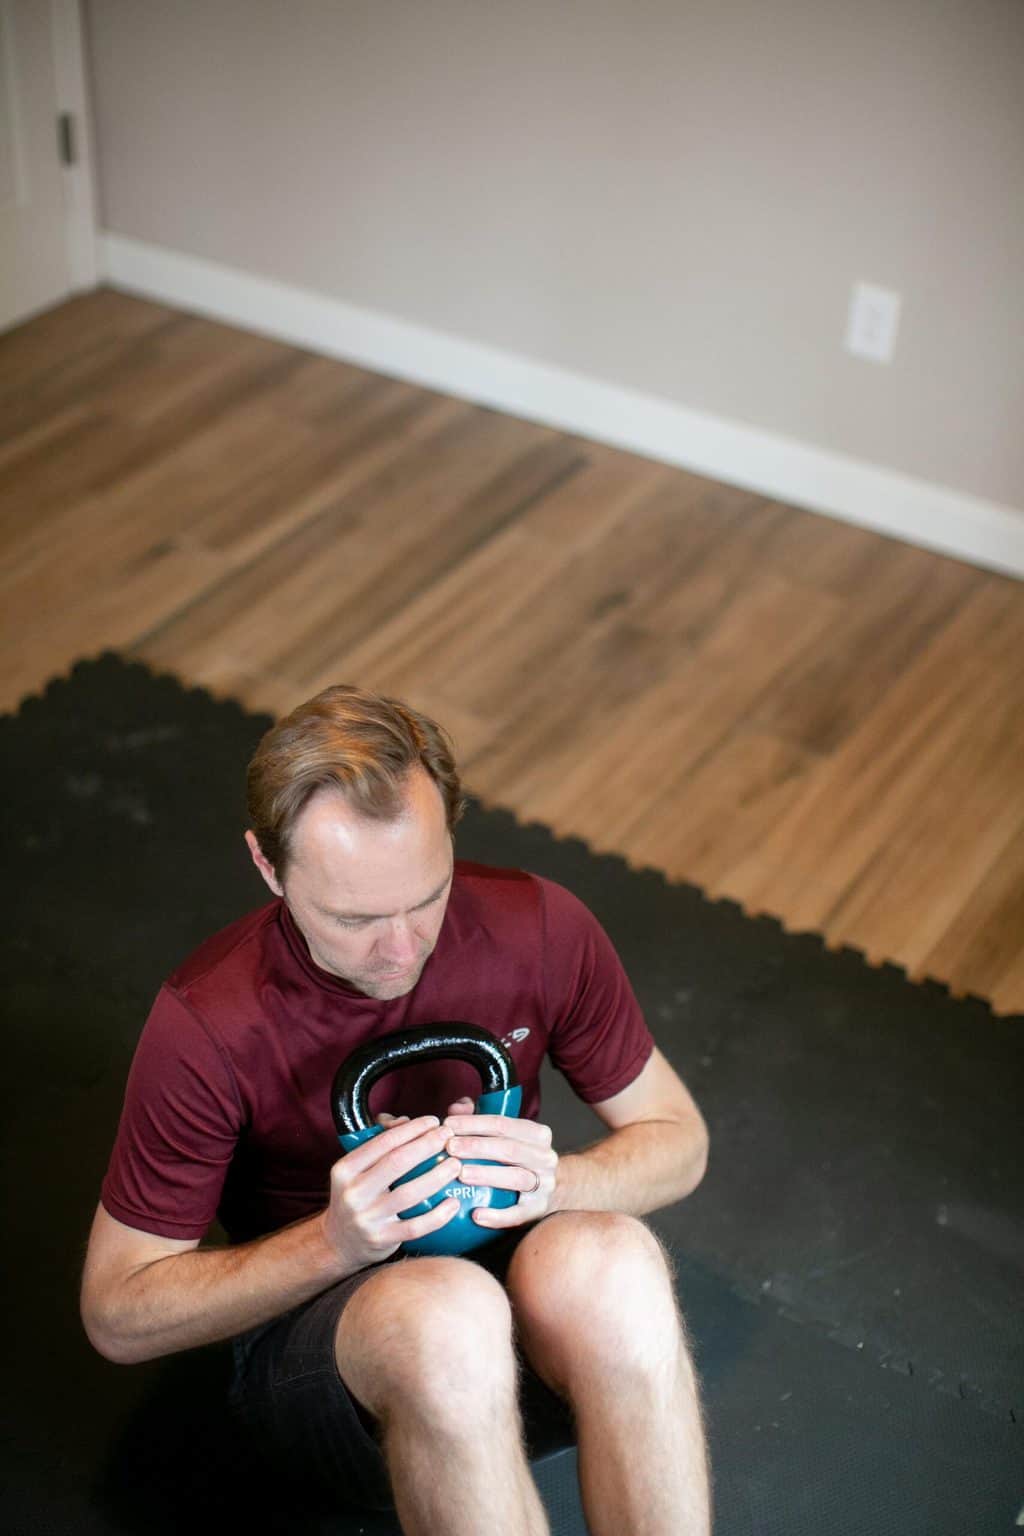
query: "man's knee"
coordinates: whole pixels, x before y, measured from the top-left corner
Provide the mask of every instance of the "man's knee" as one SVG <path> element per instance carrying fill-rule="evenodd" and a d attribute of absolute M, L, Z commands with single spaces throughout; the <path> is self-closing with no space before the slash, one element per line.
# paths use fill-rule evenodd
<path fill-rule="evenodd" d="M 552 1348 L 565 1347 L 598 1362 L 603 1359 L 621 1370 L 633 1363 L 641 1367 L 664 1360 L 668 1344 L 685 1340 L 685 1332 L 676 1302 L 670 1263 L 658 1239 L 640 1219 L 617 1212 L 560 1212 L 546 1219 L 520 1244 L 509 1271 L 508 1284 L 519 1324 L 535 1341 Z"/>
<path fill-rule="evenodd" d="M 336 1332 L 336 1357 L 341 1378 L 370 1410 L 382 1419 L 401 1411 L 427 1415 L 440 1426 L 448 1417 L 457 1425 L 514 1395 L 515 1367 L 509 1302 L 499 1282 L 470 1261 L 451 1258 L 420 1258 L 382 1267 L 366 1281 L 345 1308 Z"/>

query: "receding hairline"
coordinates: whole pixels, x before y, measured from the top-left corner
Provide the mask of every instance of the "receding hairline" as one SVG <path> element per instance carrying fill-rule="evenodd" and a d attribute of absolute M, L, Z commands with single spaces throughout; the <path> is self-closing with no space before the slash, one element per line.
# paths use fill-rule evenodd
<path fill-rule="evenodd" d="M 413 811 L 412 796 L 409 790 L 416 781 L 421 780 L 433 790 L 447 828 L 448 814 L 444 795 L 439 785 L 422 763 L 412 762 L 395 782 L 396 795 L 392 803 L 379 809 L 361 803 L 340 784 L 332 782 L 318 784 L 311 791 L 294 818 L 291 830 L 292 839 L 310 810 L 328 801 L 334 801 L 342 806 L 354 822 L 368 826 L 396 824 L 411 817 Z"/>
<path fill-rule="evenodd" d="M 410 794 L 402 793 L 393 810 L 377 812 L 365 808 L 348 796 L 343 788 L 335 784 L 324 784 L 314 789 L 296 816 L 290 831 L 288 864 L 281 878 L 283 886 L 296 861 L 302 863 L 302 845 L 307 813 L 332 801 L 345 811 L 348 820 L 356 827 L 368 828 L 398 826 L 414 820 L 415 808 Z M 434 791 L 447 846 L 450 851 L 450 861 L 446 878 L 430 895 L 435 896 L 450 879 L 454 863 L 454 834 L 448 824 L 447 809 L 443 793 L 428 771 L 418 763 L 413 763 L 395 787 L 401 792 L 411 782 L 421 778 Z M 336 916 L 364 916 L 369 914 L 332 912 L 316 902 L 321 911 Z M 425 905 L 429 897 L 416 905 Z"/>

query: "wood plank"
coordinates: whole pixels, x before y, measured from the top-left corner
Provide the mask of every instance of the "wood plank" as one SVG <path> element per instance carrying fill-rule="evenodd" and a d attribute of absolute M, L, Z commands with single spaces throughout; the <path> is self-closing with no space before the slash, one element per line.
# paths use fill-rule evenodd
<path fill-rule="evenodd" d="M 877 701 L 950 620 L 965 599 L 984 584 L 985 576 L 962 563 L 896 545 L 863 586 L 855 588 L 836 613 L 836 621 L 818 648 L 808 652 L 761 701 L 752 717 L 756 728 L 817 754 L 836 750 L 872 709 Z"/>
<path fill-rule="evenodd" d="M 894 560 L 899 561 L 906 545 L 869 529 L 822 517 L 806 510 L 782 506 L 783 518 L 776 523 L 764 546 L 764 558 L 778 573 L 796 584 L 854 601 L 859 600 Z M 922 569 L 930 557 L 920 550 L 913 550 L 910 558 L 921 557 Z"/>
<path fill-rule="evenodd" d="M 751 729 L 746 720 L 740 720 L 687 773 L 674 797 L 674 816 L 664 789 L 648 815 L 637 820 L 619 843 L 632 863 L 660 868 L 670 877 L 696 884 L 714 898 L 723 895 L 723 882 L 728 870 L 761 844 L 780 818 L 796 804 L 818 759 L 789 742 L 778 740 Z"/>
<path fill-rule="evenodd" d="M 168 307 L 138 299 L 130 300 L 111 289 L 101 288 L 90 293 L 78 295 L 0 334 L 0 431 L 13 422 L 12 407 L 16 402 L 32 403 L 29 418 L 38 417 L 42 408 L 58 409 L 54 388 L 63 396 L 82 382 L 79 366 L 84 360 L 87 372 L 98 364 L 106 368 L 113 358 L 123 370 L 136 342 L 153 336 L 163 328 L 181 326 L 184 316 Z"/>
<path fill-rule="evenodd" d="M 543 779 L 533 772 L 527 801 L 529 813 L 566 830 L 574 820 L 600 830 L 601 847 L 618 850 L 637 863 L 656 862 L 669 873 L 681 873 L 678 860 L 673 861 L 681 829 L 690 828 L 689 785 L 707 762 L 717 762 L 718 753 L 775 678 L 818 637 L 831 616 L 832 599 L 794 605 L 787 585 L 768 572 L 761 579 L 757 591 L 725 611 L 700 648 L 685 657 L 653 636 L 662 676 L 649 677 L 627 702 L 614 710 L 603 711 L 604 681 L 595 712 L 576 722 L 572 737 L 548 747 L 543 756 Z M 615 664 L 607 663 L 603 678 L 613 673 Z"/>
<path fill-rule="evenodd" d="M 366 555 L 347 591 L 343 607 L 307 617 L 304 628 L 281 659 L 282 668 L 308 686 L 339 656 L 450 570 L 520 515 L 522 508 L 573 473 L 581 463 L 575 448 L 544 433 L 532 445 L 518 433 L 506 438 L 498 435 L 478 460 L 465 446 L 444 477 L 444 488 L 435 513 L 418 493 L 412 502 L 403 490 L 401 501 L 409 516 L 399 518 L 381 550 L 376 532 L 364 545 Z M 422 490 L 427 477 L 421 474 L 418 491 Z"/>
<path fill-rule="evenodd" d="M 839 942 L 846 930 L 832 924 L 844 896 L 913 811 L 929 783 L 944 775 L 958 744 L 978 730 L 993 697 L 1014 673 L 1024 625 L 1024 605 L 1012 583 L 992 579 L 972 594 L 924 654 L 883 695 L 872 713 L 841 748 L 823 759 L 798 804 L 783 818 L 763 845 L 730 871 L 724 889 L 754 911 L 771 910 L 797 928 L 825 931 Z"/>
<path fill-rule="evenodd" d="M 477 647 L 460 676 L 460 697 L 468 708 L 481 712 L 515 685 L 519 712 L 534 708 L 534 698 L 572 655 L 582 631 L 602 632 L 614 624 L 623 637 L 631 668 L 636 649 L 632 636 L 636 630 L 651 638 L 652 669 L 659 674 L 665 669 L 660 646 L 646 619 L 715 543 L 728 537 L 730 518 L 708 513 L 690 481 L 681 486 L 660 479 L 654 492 L 630 507 L 628 517 L 615 520 L 601 541 L 555 569 L 544 583 L 522 599 L 509 618 L 505 642 Z M 738 506 L 732 516 L 742 516 Z"/>
<path fill-rule="evenodd" d="M 123 565 L 155 545 L 188 543 L 194 522 L 201 522 L 207 502 L 225 494 L 225 489 L 248 484 L 254 474 L 272 478 L 279 465 L 308 441 L 308 429 L 275 421 L 255 403 L 250 409 L 204 432 L 185 439 L 178 450 L 148 461 L 111 491 L 83 495 L 47 519 L 36 518 L 10 542 L 11 556 L 0 582 L 10 621 L 29 628 L 44 607 L 90 600 L 92 594 L 120 580 Z M 66 541 L 78 544 L 77 560 L 54 563 L 51 553 Z M 208 568 L 227 568 L 223 558 Z"/>
<path fill-rule="evenodd" d="M 955 912 L 948 925 L 915 968 L 917 976 L 938 976 L 947 980 L 955 993 L 991 997 L 996 1007 L 1019 1009 L 1024 981 L 1024 877 L 1024 819 L 1017 804 L 1017 826 L 992 861 L 980 871 L 965 900 L 966 883 L 949 881 L 944 889 L 948 896 L 945 909 Z"/>
<path fill-rule="evenodd" d="M 973 962 L 965 958 L 953 987 L 987 998 L 995 1011 L 1008 1015 L 1024 1015 L 1024 949 L 1001 971 L 991 991 L 979 989 L 986 985 L 983 979 L 978 987 L 973 984 L 975 969 Z M 981 972 L 982 977 L 988 974 L 987 967 L 982 967 Z M 1020 933 L 1019 920 L 1013 932 Z M 1015 910 L 1009 915 L 1014 919 L 1018 916 Z M 944 973 L 936 973 L 942 979 Z"/>
<path fill-rule="evenodd" d="M 105 584 L 86 601 L 66 609 L 47 602 L 42 621 L 16 643 L 6 645 L 0 652 L 0 708 L 11 709 L 44 678 L 65 672 L 75 660 L 112 647 L 128 653 L 141 613 L 158 616 L 174 611 L 194 590 L 210 581 L 209 555 L 160 542 L 143 551 L 134 562 L 123 569 L 118 584 Z"/>
<path fill-rule="evenodd" d="M 517 632 L 517 617 L 538 607 L 540 591 L 550 586 L 587 545 L 574 537 L 583 507 L 600 507 L 600 514 L 592 519 L 606 532 L 665 479 L 665 471 L 654 465 L 626 468 L 598 453 L 576 471 L 545 486 L 513 523 L 507 524 L 362 639 L 342 660 L 352 676 L 363 678 L 367 685 L 398 693 L 436 686 L 432 679 L 443 679 L 444 695 L 475 721 L 493 712 L 471 709 L 461 681 L 479 650 L 491 651 Z"/>
<path fill-rule="evenodd" d="M 854 944 L 875 961 L 882 961 L 894 943 L 912 975 L 922 975 L 925 961 L 970 894 L 1011 843 L 1023 817 L 1015 795 L 1024 758 L 1024 709 L 1009 718 L 1003 706 L 1001 681 L 980 680 L 968 720 L 965 716 L 961 729 L 944 733 L 942 768 L 920 782 L 918 793 L 887 823 L 886 834 L 856 880 L 851 882 L 827 919 L 824 930 L 830 939 Z M 1019 639 L 1024 647 L 1024 626 Z"/>
<path fill-rule="evenodd" d="M 473 494 L 522 450 L 532 433 L 518 424 L 466 405 L 436 433 L 396 454 L 378 474 L 340 498 L 191 606 L 173 622 L 139 640 L 137 654 L 158 664 L 208 645 L 215 633 L 230 655 L 252 669 L 295 678 L 300 685 L 313 678 L 352 637 L 399 605 L 401 592 L 425 579 L 417 559 L 445 563 L 452 557 L 443 530 L 459 528 L 460 497 Z M 469 525 L 454 537 L 467 542 L 478 535 Z M 532 429 L 534 442 L 545 437 L 544 429 Z"/>

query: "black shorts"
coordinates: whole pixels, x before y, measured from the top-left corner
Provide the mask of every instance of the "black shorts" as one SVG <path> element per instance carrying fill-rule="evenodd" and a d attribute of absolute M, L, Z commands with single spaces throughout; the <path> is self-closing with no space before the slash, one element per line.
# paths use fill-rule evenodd
<path fill-rule="evenodd" d="M 233 1339 L 233 1375 L 228 1398 L 248 1448 L 263 1460 L 264 1472 L 312 1502 L 329 1505 L 349 1502 L 378 1510 L 393 1507 L 390 1481 L 377 1434 L 377 1421 L 350 1395 L 337 1370 L 334 1348 L 338 1320 L 349 1299 L 380 1266 L 373 1266 L 341 1281 L 308 1302 Z M 531 1455 L 573 1441 L 572 1420 L 567 1407 L 523 1361 L 520 1380 L 520 1401 Z M 535 1223 L 510 1230 L 467 1257 L 503 1281 L 515 1248 Z"/>

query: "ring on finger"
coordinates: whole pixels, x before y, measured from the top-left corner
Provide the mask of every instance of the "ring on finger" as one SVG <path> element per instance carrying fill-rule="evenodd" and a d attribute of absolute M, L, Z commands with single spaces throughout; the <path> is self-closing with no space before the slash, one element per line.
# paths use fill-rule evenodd
<path fill-rule="evenodd" d="M 530 1170 L 533 1174 L 535 1181 L 534 1185 L 523 1193 L 532 1194 L 538 1191 L 541 1185 L 541 1179 L 539 1173 L 535 1170 Z"/>

